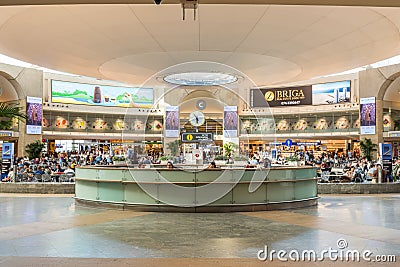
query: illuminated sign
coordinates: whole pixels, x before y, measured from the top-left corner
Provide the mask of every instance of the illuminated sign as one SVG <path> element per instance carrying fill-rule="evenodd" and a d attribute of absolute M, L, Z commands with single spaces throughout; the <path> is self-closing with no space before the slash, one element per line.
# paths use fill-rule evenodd
<path fill-rule="evenodd" d="M 250 98 L 252 107 L 269 107 L 282 106 L 305 105 L 312 105 L 312 86 L 301 86 L 299 87 L 284 88 L 272 89 L 253 89 L 250 91 L 251 95 Z"/>
<path fill-rule="evenodd" d="M 213 134 L 211 133 L 182 133 L 181 138 L 182 142 L 194 142 L 209 141 L 213 141 Z"/>
<path fill-rule="evenodd" d="M 314 105 L 335 104 L 339 103 L 350 102 L 351 83 L 351 80 L 341 81 L 310 85 L 290 87 L 280 88 L 250 89 L 250 103 L 251 107 L 270 107 L 285 106 L 308 105 Z"/>
<path fill-rule="evenodd" d="M 51 80 L 51 92 L 52 102 L 69 104 L 90 105 L 100 106 L 121 107 L 151 108 L 153 105 L 153 88 L 147 88 L 131 87 L 87 84 L 55 80 Z"/>

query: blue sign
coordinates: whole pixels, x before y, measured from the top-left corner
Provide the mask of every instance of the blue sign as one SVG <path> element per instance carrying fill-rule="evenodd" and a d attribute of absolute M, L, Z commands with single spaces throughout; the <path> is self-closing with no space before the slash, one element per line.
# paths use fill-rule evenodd
<path fill-rule="evenodd" d="M 12 159 L 14 154 L 14 144 L 12 143 L 3 143 L 2 146 L 2 159 Z"/>
<path fill-rule="evenodd" d="M 382 160 L 392 160 L 392 144 L 381 144 L 381 150 Z"/>
<path fill-rule="evenodd" d="M 287 139 L 285 142 L 285 145 L 289 147 L 291 147 L 293 143 L 291 139 Z"/>

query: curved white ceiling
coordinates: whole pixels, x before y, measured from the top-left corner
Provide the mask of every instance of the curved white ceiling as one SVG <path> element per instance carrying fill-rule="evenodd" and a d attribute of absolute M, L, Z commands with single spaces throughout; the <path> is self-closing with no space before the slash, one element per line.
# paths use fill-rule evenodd
<path fill-rule="evenodd" d="M 180 5 L 166 5 L 77 5 L 0 7 L 0 53 L 38 65 L 57 70 L 106 79 L 122 81 L 134 84 L 141 84 L 151 76 L 173 65 L 191 61 L 212 61 L 228 65 L 244 73 L 258 85 L 268 85 L 303 80 L 313 77 L 342 71 L 375 62 L 395 55 L 400 54 L 400 8 L 289 6 L 263 5 L 213 5 L 199 4 L 198 17 L 194 22 L 189 10 L 186 20 L 182 21 L 182 11 Z"/>

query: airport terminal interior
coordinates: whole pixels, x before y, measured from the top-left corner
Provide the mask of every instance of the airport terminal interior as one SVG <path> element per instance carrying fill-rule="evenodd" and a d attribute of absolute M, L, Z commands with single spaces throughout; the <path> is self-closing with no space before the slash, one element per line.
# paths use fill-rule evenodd
<path fill-rule="evenodd" d="M 0 150 L 1 162 L 0 195 L 0 266 L 336 266 L 398 266 L 400 246 L 400 205 L 400 3 L 390 0 L 350 1 L 294 0 L 205 0 L 53 0 L 39 1 L 16 0 L 0 2 Z"/>

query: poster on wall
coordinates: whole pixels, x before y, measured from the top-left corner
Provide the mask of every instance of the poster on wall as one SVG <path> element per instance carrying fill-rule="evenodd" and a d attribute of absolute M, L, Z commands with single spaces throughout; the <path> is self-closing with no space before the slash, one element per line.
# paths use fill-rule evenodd
<path fill-rule="evenodd" d="M 69 104 L 88 105 L 102 106 L 119 107 L 151 108 L 153 105 L 153 88 L 124 87 L 122 86 L 113 86 L 89 84 L 78 83 L 63 81 L 51 80 L 51 92 L 52 102 Z"/>
<path fill-rule="evenodd" d="M 280 88 L 252 89 L 250 91 L 250 107 L 271 107 L 286 106 L 309 105 L 338 104 L 339 103 L 350 102 L 351 87 L 351 83 L 350 79 L 345 81 L 341 81 L 310 85 L 290 87 Z"/>
<path fill-rule="evenodd" d="M 179 107 L 177 106 L 167 106 L 166 108 L 165 127 L 165 133 L 166 137 L 179 137 Z"/>
<path fill-rule="evenodd" d="M 237 137 L 238 125 L 238 119 L 237 106 L 225 106 L 224 109 L 224 137 Z"/>
<path fill-rule="evenodd" d="M 360 98 L 360 133 L 363 134 L 375 134 L 376 130 L 376 110 L 375 97 L 370 97 L 366 98 Z"/>
<path fill-rule="evenodd" d="M 42 98 L 34 97 L 29 97 L 28 95 L 26 103 L 26 113 L 27 117 L 26 124 L 26 133 L 29 134 L 41 134 L 42 132 Z"/>

